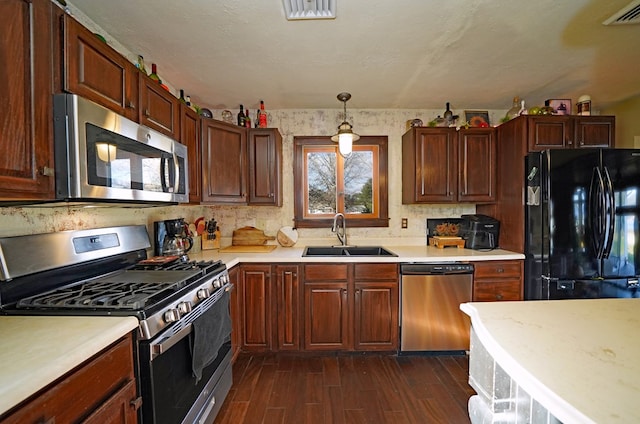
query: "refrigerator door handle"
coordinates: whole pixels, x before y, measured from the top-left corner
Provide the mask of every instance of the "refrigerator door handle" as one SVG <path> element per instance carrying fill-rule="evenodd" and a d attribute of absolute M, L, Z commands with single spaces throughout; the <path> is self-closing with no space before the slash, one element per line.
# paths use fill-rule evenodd
<path fill-rule="evenodd" d="M 605 165 L 604 170 L 604 174 L 606 182 L 606 197 L 607 201 L 605 204 L 605 214 L 606 214 L 608 223 L 606 233 L 606 242 L 603 248 L 603 258 L 608 258 L 612 247 L 615 229 L 615 194 L 608 169 Z"/>
<path fill-rule="evenodd" d="M 588 206 L 589 208 L 588 213 L 592 236 L 592 243 L 594 250 L 597 259 L 601 259 L 604 249 L 603 239 L 606 225 L 606 218 L 603 210 L 606 197 L 604 192 L 605 188 L 603 179 L 599 168 L 594 167 L 589 191 Z"/>

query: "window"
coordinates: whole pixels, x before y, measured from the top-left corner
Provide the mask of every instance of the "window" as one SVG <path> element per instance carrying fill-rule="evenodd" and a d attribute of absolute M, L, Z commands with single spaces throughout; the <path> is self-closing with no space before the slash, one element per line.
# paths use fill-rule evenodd
<path fill-rule="evenodd" d="M 294 137 L 294 192 L 295 226 L 306 228 L 331 226 L 335 214 L 339 212 L 344 213 L 350 227 L 388 227 L 387 158 L 387 136 L 362 136 L 353 146 L 353 153 L 346 159 L 339 154 L 337 143 L 332 142 L 330 137 Z"/>

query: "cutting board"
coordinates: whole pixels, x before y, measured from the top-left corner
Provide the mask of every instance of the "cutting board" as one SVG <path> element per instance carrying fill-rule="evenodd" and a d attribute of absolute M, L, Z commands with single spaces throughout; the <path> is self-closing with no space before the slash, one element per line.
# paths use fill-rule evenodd
<path fill-rule="evenodd" d="M 246 226 L 233 231 L 232 242 L 232 246 L 255 246 L 262 245 L 268 240 L 275 240 L 275 236 L 266 236 L 263 230 L 258 229 L 250 226 Z"/>
<path fill-rule="evenodd" d="M 278 246 L 274 245 L 258 245 L 252 246 L 248 245 L 244 246 L 232 246 L 234 245 L 220 249 L 219 253 L 268 253 L 274 250 Z"/>

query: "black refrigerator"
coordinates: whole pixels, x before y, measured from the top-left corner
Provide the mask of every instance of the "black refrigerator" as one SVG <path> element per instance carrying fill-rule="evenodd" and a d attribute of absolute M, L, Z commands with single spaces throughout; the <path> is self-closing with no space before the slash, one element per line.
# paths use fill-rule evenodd
<path fill-rule="evenodd" d="M 525 194 L 525 300 L 552 299 L 639 297 L 638 280 L 640 273 L 640 237 L 639 224 L 640 202 L 640 150 L 630 149 L 588 149 L 548 150 L 529 154 L 526 159 Z"/>

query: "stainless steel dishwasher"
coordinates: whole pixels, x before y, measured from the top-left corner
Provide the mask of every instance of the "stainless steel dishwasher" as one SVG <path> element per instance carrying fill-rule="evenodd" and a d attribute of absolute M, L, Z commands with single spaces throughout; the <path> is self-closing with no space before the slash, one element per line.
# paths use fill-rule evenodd
<path fill-rule="evenodd" d="M 469 350 L 470 320 L 459 308 L 459 304 L 472 301 L 473 265 L 464 263 L 409 263 L 401 265 L 401 341 L 401 352 L 460 352 Z"/>

